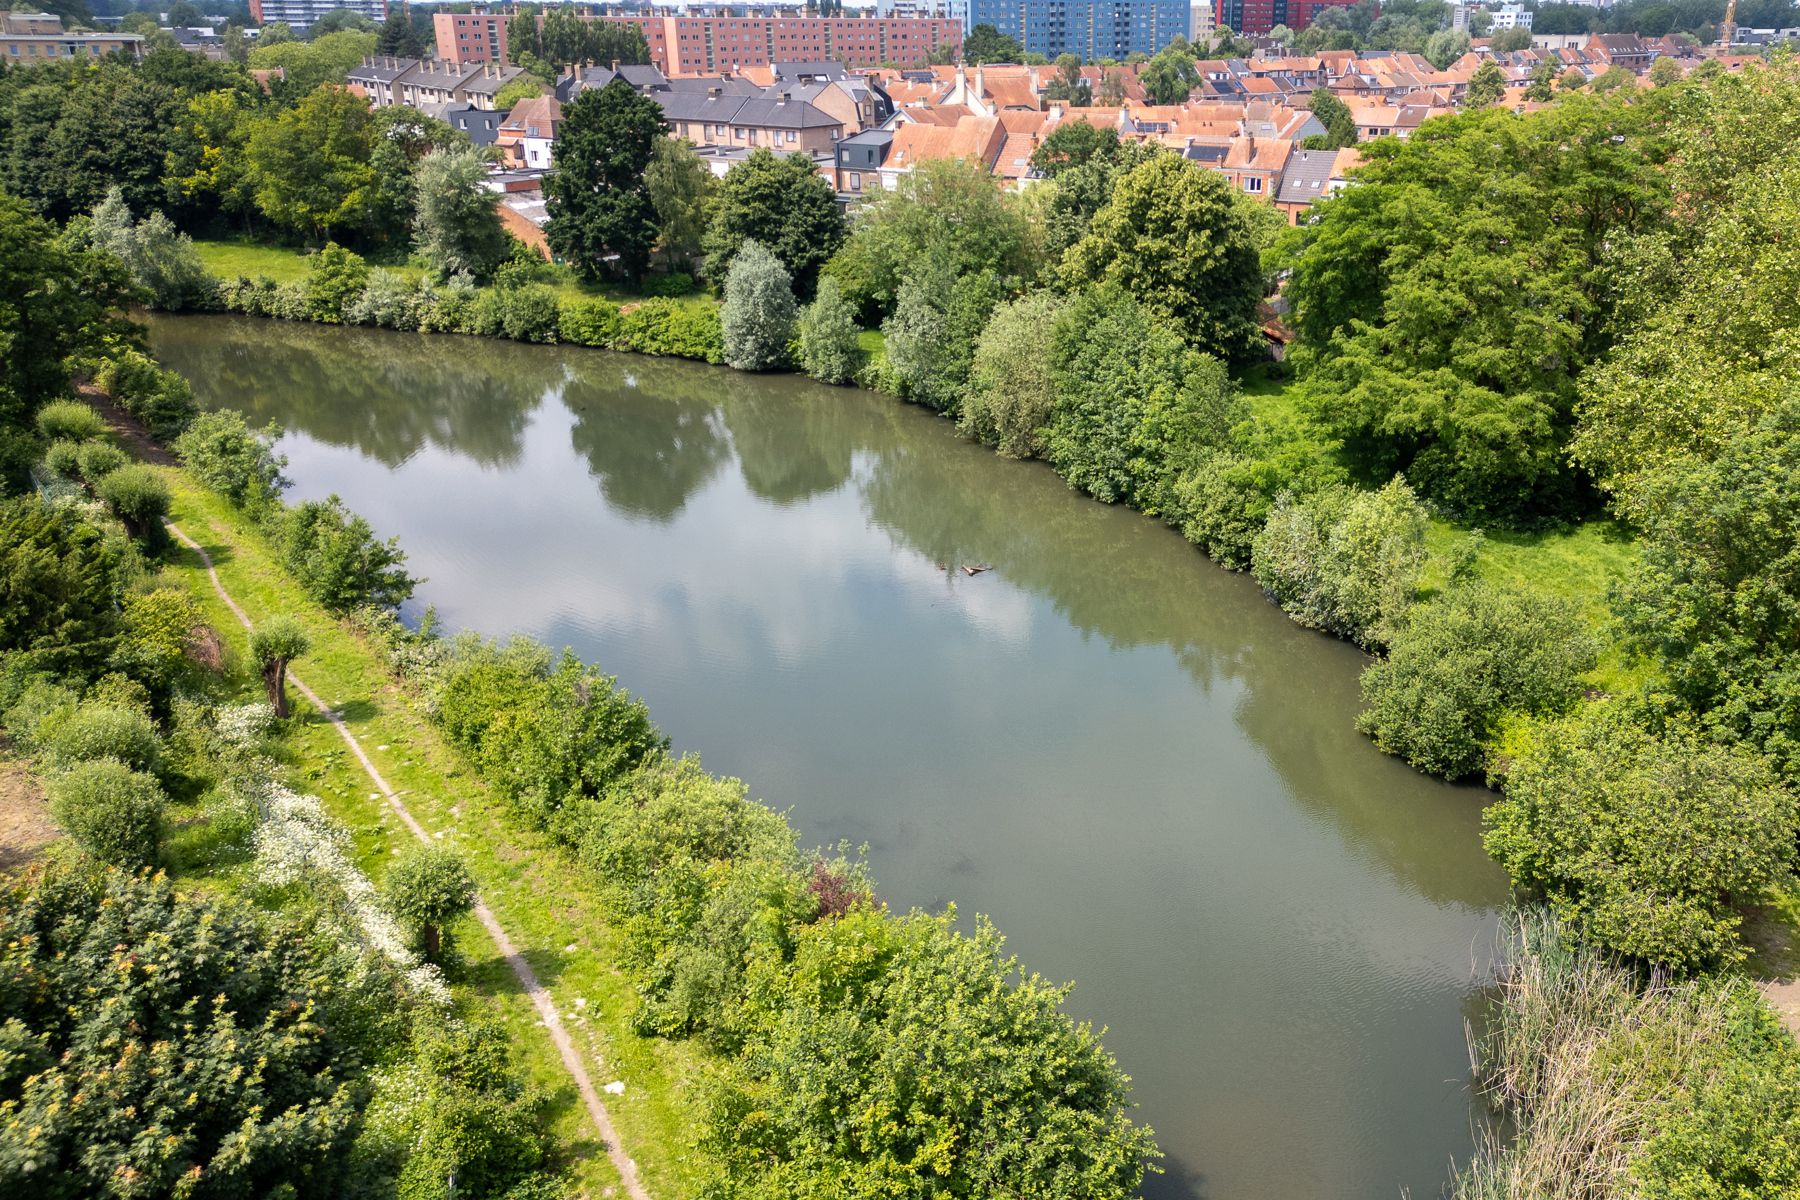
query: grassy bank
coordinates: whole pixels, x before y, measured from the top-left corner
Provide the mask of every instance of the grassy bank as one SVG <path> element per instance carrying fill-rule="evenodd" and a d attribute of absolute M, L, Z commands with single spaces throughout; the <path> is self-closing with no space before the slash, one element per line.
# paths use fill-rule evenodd
<path fill-rule="evenodd" d="M 197 488 L 179 470 L 163 469 L 176 497 L 170 517 L 211 554 L 225 587 L 255 621 L 283 613 L 297 618 L 310 635 L 312 650 L 296 664 L 296 671 L 343 717 L 376 765 L 434 837 L 460 850 L 485 900 L 551 992 L 597 1083 L 624 1081 L 625 1094 L 607 1097 L 608 1109 L 651 1194 L 673 1197 L 692 1193 L 695 1169 L 686 1144 L 697 1064 L 683 1043 L 642 1038 L 629 1029 L 636 996 L 615 969 L 614 935 L 596 908 L 584 873 L 541 836 L 501 822 L 484 786 L 466 772 L 389 675 L 379 656 L 353 633 L 312 604 L 274 562 L 259 531 L 222 500 Z M 455 932 L 467 964 L 459 982 L 478 1004 L 505 1025 L 525 1073 L 550 1099 L 553 1130 L 573 1185 L 596 1197 L 620 1181 L 595 1139 L 572 1083 L 515 977 L 472 918 L 465 918 Z M 353 832 L 357 865 L 379 884 L 391 857 L 411 840 L 330 725 L 296 697 L 296 719 L 288 739 L 294 785 L 319 795 L 332 816 Z M 167 571 L 203 604 L 209 621 L 241 648 L 241 629 L 213 590 L 196 554 L 177 550 Z M 240 653 L 233 658 L 230 681 L 252 698 L 259 690 Z"/>

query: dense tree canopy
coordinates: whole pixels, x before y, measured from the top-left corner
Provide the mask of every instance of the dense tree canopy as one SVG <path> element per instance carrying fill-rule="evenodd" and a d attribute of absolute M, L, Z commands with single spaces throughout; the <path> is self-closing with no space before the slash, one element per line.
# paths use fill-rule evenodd
<path fill-rule="evenodd" d="M 831 186 L 815 169 L 811 155 L 801 152 L 780 156 L 760 147 L 728 171 L 717 190 L 711 222 L 704 238 L 706 275 L 716 282 L 724 279 L 739 248 L 747 240 L 756 240 L 774 253 L 789 270 L 797 296 L 811 297 L 819 271 L 845 238 L 845 222 Z"/>
<path fill-rule="evenodd" d="M 567 107 L 554 151 L 554 170 L 543 183 L 550 217 L 545 231 L 553 248 L 586 276 L 619 275 L 635 280 L 644 272 L 657 235 L 656 212 L 643 175 L 664 132 L 661 107 L 640 94 L 620 77 L 600 89 L 585 90 Z"/>
<path fill-rule="evenodd" d="M 1024 52 L 1019 42 L 1010 36 L 1000 34 L 994 24 L 975 24 L 962 42 L 962 57 L 966 63 L 1018 63 L 1022 61 Z"/>

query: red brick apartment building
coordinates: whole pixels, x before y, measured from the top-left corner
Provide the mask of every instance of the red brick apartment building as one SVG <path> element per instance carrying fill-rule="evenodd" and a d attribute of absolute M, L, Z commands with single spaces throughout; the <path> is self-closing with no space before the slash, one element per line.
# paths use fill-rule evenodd
<path fill-rule="evenodd" d="M 603 15 L 582 12 L 586 19 L 638 25 L 645 35 L 652 63 L 667 75 L 707 74 L 782 61 L 834 61 L 855 69 L 893 63 L 903 66 L 924 65 L 932 50 L 947 42 L 961 42 L 962 30 L 959 20 L 935 18 L 811 17 L 731 17 L 639 14 Z M 465 13 L 439 12 L 433 18 L 439 56 L 457 64 L 505 61 L 507 12 Z"/>

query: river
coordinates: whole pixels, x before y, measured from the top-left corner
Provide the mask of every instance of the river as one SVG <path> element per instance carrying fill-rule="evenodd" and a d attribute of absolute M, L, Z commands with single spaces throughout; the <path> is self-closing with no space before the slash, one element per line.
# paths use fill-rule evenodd
<path fill-rule="evenodd" d="M 870 868 L 890 904 L 989 914 L 1030 969 L 1077 984 L 1068 1009 L 1101 1025 L 1168 1157 L 1145 1195 L 1213 1200 L 1347 1200 L 1435 1194 L 1472 1142 L 1464 1027 L 1505 884 L 1478 844 L 1481 791 L 1438 784 L 1379 754 L 1354 731 L 1360 653 L 1289 623 L 1249 579 L 1220 569 L 1156 521 L 1077 497 L 1043 465 L 1012 463 L 959 439 L 949 423 L 887 397 L 803 381 L 598 351 L 222 317 L 152 318 L 154 353 L 190 379 L 200 401 L 282 424 L 294 497 L 339 496 L 407 550 L 410 566 L 446 625 L 570 645 L 643 697 L 672 742 L 791 814 L 805 844 L 867 843 Z"/>

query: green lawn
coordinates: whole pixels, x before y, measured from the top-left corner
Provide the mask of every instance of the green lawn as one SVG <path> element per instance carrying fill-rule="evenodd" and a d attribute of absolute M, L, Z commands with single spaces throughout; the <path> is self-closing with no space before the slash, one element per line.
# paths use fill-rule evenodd
<path fill-rule="evenodd" d="M 375 649 L 310 603 L 272 559 L 260 534 L 237 512 L 172 469 L 165 472 L 176 496 L 171 519 L 212 554 L 224 584 L 254 620 L 283 611 L 301 620 L 313 646 L 294 671 L 342 715 L 379 769 L 423 826 L 463 852 L 483 897 L 553 996 L 597 1086 L 622 1079 L 626 1093 L 605 1098 L 609 1112 L 651 1195 L 670 1199 L 695 1192 L 698 1162 L 688 1145 L 695 1122 L 693 1083 L 701 1074 L 696 1051 L 687 1044 L 640 1037 L 629 1028 L 637 997 L 627 979 L 612 967 L 618 948 L 582 868 L 540 834 L 512 827 L 488 792 L 425 721 L 415 696 L 390 676 Z M 570 1077 L 512 972 L 471 917 L 453 931 L 466 964 L 453 978 L 460 995 L 506 1026 L 527 1077 L 549 1097 L 553 1131 L 574 1192 L 598 1198 L 620 1180 L 593 1134 Z M 332 728 L 294 694 L 297 718 L 287 738 L 293 784 L 320 796 L 330 813 L 353 833 L 358 866 L 379 883 L 390 859 L 412 840 Z M 198 596 L 212 625 L 238 650 L 231 679 L 249 699 L 260 692 L 242 663 L 245 634 L 212 589 L 196 555 L 178 549 L 166 573 Z"/>

